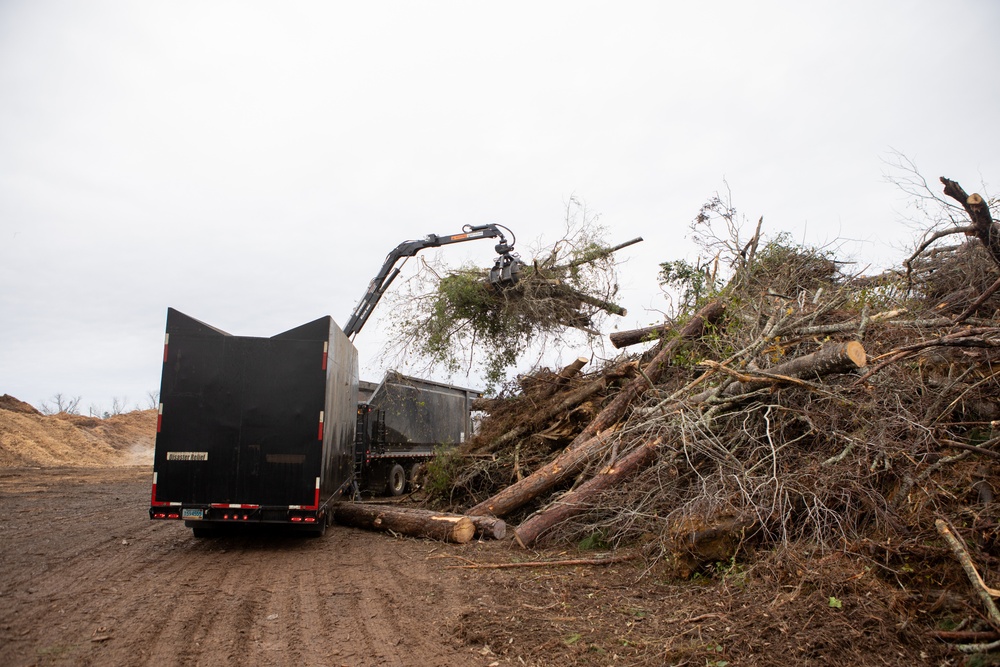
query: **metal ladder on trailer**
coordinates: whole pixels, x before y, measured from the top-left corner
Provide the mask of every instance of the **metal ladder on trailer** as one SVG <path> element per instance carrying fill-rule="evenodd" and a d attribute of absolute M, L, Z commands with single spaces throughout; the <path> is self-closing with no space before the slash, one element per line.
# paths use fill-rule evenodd
<path fill-rule="evenodd" d="M 365 460 L 373 443 L 384 443 L 386 436 L 385 414 L 383 410 L 372 410 L 366 404 L 363 408 L 359 407 L 357 415 L 356 432 L 354 452 L 354 475 L 352 485 L 352 489 L 355 500 L 360 499 L 360 482 L 365 466 Z M 374 412 L 374 424 L 368 416 Z"/>

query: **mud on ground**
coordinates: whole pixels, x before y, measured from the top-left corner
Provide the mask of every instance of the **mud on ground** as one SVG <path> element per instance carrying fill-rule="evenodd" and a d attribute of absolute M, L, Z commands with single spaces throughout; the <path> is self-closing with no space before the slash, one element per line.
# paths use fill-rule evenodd
<path fill-rule="evenodd" d="M 962 657 L 926 635 L 943 617 L 975 615 L 959 595 L 919 603 L 842 557 L 805 560 L 797 574 L 734 567 L 714 578 L 673 581 L 642 559 L 611 565 L 505 569 L 459 569 L 453 566 L 515 562 L 538 558 L 592 557 L 593 552 L 525 552 L 510 541 L 449 545 L 333 526 L 322 539 L 261 531 L 199 541 L 179 522 L 151 522 L 146 516 L 151 471 L 147 468 L 0 468 L 0 665 L 331 665 L 368 666 L 611 665 L 962 664 Z"/>

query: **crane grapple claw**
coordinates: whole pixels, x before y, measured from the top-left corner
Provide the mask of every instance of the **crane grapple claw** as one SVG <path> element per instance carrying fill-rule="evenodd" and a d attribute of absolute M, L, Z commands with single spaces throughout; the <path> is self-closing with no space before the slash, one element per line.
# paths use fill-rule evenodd
<path fill-rule="evenodd" d="M 492 269 L 490 270 L 488 280 L 490 285 L 501 289 L 510 287 L 516 284 L 520 276 L 520 271 L 524 264 L 521 260 L 514 256 L 507 254 L 498 257 Z"/>

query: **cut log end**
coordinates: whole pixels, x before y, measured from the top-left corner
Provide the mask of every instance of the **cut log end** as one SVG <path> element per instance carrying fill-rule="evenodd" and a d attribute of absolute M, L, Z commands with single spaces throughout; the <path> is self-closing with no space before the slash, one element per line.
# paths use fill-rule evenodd
<path fill-rule="evenodd" d="M 480 516 L 469 516 L 475 527 L 475 536 L 485 539 L 503 540 L 506 537 L 507 531 L 506 523 L 502 520 L 494 517 Z"/>
<path fill-rule="evenodd" d="M 472 540 L 475 534 L 475 526 L 471 520 L 466 517 L 462 517 L 461 521 L 455 522 L 454 526 L 448 535 L 448 541 L 454 542 L 460 544 L 464 544 Z"/>
<path fill-rule="evenodd" d="M 861 368 L 865 366 L 867 362 L 866 352 L 862 344 L 857 341 L 851 341 L 846 344 L 845 354 L 857 368 Z"/>

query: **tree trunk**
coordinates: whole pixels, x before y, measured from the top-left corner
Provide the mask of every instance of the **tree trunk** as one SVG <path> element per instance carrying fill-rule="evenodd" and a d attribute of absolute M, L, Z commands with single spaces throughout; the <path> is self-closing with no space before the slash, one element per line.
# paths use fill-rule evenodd
<path fill-rule="evenodd" d="M 502 540 L 506 537 L 507 529 L 506 523 L 502 520 L 494 517 L 480 516 L 469 516 L 475 527 L 475 536 L 481 538 L 487 539 Z"/>
<path fill-rule="evenodd" d="M 555 268 L 555 270 L 564 271 L 571 268 L 592 262 L 596 260 L 607 256 L 632 245 L 643 241 L 643 237 L 638 237 L 615 246 L 603 249 L 585 256 L 577 260 Z"/>
<path fill-rule="evenodd" d="M 671 329 L 671 325 L 664 323 L 664 324 L 638 329 L 614 332 L 609 335 L 609 338 L 615 348 L 621 348 L 637 344 L 643 342 L 652 341 L 661 337 Z"/>
<path fill-rule="evenodd" d="M 849 371 L 865 366 L 867 361 L 866 352 L 862 344 L 857 341 L 828 343 L 813 353 L 792 359 L 765 370 L 766 374 L 786 376 L 794 378 L 805 378 Z M 763 377 L 759 383 L 755 380 L 750 383 L 764 385 L 773 381 Z"/>
<path fill-rule="evenodd" d="M 484 516 L 465 516 L 473 523 L 475 530 L 475 536 L 479 538 L 501 540 L 505 538 L 507 530 L 506 524 L 502 519 Z M 466 515 L 442 513 L 414 507 L 401 507 L 393 506 L 392 510 L 398 514 L 410 514 L 420 517 L 432 516 L 437 517 L 444 516 L 461 517 Z M 369 503 L 369 507 L 386 507 L 375 503 Z"/>
<path fill-rule="evenodd" d="M 560 483 L 577 474 L 588 463 L 606 451 L 613 439 L 614 432 L 608 431 L 573 449 L 567 449 L 550 462 L 529 475 L 502 490 L 493 496 L 467 511 L 467 515 L 490 515 L 502 517 L 549 491 Z"/>
<path fill-rule="evenodd" d="M 797 379 L 804 379 L 815 376 L 822 376 L 832 373 L 844 372 L 863 367 L 867 362 L 866 353 L 862 344 L 857 341 L 828 343 L 815 352 L 760 371 L 770 377 L 751 378 L 746 380 L 730 383 L 720 396 L 737 396 L 781 381 L 778 376 Z M 692 403 L 701 403 L 714 395 L 715 389 L 702 392 L 688 399 Z"/>
<path fill-rule="evenodd" d="M 589 508 L 591 499 L 602 491 L 620 484 L 626 479 L 651 463 L 656 457 L 660 439 L 655 439 L 644 443 L 602 470 L 575 489 L 566 493 L 554 503 L 534 515 L 517 527 L 515 533 L 524 546 L 530 546 L 548 529 Z"/>
<path fill-rule="evenodd" d="M 395 507 L 390 507 L 395 515 L 412 515 L 422 519 L 427 517 L 466 518 L 470 520 L 474 527 L 474 535 L 479 538 L 501 540 L 505 538 L 507 530 L 506 524 L 502 519 L 484 516 L 469 516 L 439 512 L 411 507 Z M 385 508 L 385 505 L 370 503 L 369 507 Z"/>
<path fill-rule="evenodd" d="M 334 519 L 339 523 L 369 530 L 390 531 L 410 536 L 428 538 L 463 544 L 472 540 L 476 527 L 470 517 L 410 508 L 405 509 L 386 506 L 343 502 L 336 505 L 334 511 Z"/>
<path fill-rule="evenodd" d="M 627 310 L 617 304 L 580 292 L 573 290 L 569 290 L 573 297 L 577 298 L 583 303 L 600 309 L 610 314 L 618 316 L 627 316 Z"/>
<path fill-rule="evenodd" d="M 552 386 L 545 394 L 550 395 L 563 386 L 571 379 L 580 373 L 582 369 L 588 362 L 590 358 L 584 357 L 579 357 L 566 366 L 558 373 Z"/>
<path fill-rule="evenodd" d="M 725 306 L 717 301 L 709 304 L 698 311 L 680 331 L 678 336 L 662 344 L 661 349 L 645 368 L 643 373 L 624 386 L 618 394 L 575 439 L 569 446 L 572 449 L 593 438 L 596 434 L 609 428 L 621 419 L 632 402 L 643 394 L 658 381 L 664 371 L 670 364 L 670 360 L 675 350 L 682 344 L 688 340 L 700 337 L 708 324 L 717 321 L 725 311 Z"/>

